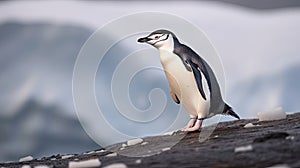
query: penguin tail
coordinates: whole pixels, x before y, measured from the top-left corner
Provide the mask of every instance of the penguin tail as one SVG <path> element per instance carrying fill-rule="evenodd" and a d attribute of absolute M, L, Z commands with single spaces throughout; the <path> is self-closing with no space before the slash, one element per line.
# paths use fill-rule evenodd
<path fill-rule="evenodd" d="M 227 104 L 225 104 L 224 110 L 222 114 L 225 115 L 230 115 L 240 120 L 240 117 L 233 111 L 232 107 L 231 107 Z"/>

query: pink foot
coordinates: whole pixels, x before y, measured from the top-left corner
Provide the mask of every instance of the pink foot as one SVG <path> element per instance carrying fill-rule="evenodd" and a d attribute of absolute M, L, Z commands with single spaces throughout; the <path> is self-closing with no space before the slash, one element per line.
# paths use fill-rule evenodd
<path fill-rule="evenodd" d="M 195 123 L 197 118 L 191 118 L 188 123 L 183 129 L 189 128 L 193 127 Z"/>
<path fill-rule="evenodd" d="M 183 131 L 189 132 L 199 130 L 201 128 L 203 119 L 197 119 L 197 120 L 193 127 L 189 127 L 187 129 L 186 127 L 181 130 Z"/>

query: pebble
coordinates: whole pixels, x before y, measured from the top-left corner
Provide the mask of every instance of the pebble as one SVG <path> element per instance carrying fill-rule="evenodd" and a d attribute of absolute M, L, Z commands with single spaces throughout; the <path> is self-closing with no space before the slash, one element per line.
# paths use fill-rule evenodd
<path fill-rule="evenodd" d="M 69 164 L 69 168 L 86 168 L 95 167 L 99 167 L 101 165 L 101 161 L 100 163 L 99 159 L 89 159 L 91 160 L 79 161 L 70 161 Z"/>
<path fill-rule="evenodd" d="M 141 164 L 142 162 L 142 160 L 140 159 L 138 159 L 134 162 L 137 164 Z"/>
<path fill-rule="evenodd" d="M 123 163 L 113 163 L 115 164 L 110 164 L 110 165 L 103 167 L 106 168 L 127 168 L 127 166 Z"/>
<path fill-rule="evenodd" d="M 67 159 L 73 157 L 75 155 L 65 155 L 61 156 L 61 159 Z"/>
<path fill-rule="evenodd" d="M 32 156 L 25 156 L 27 157 L 20 158 L 19 161 L 20 162 L 30 161 L 34 159 L 33 158 Z"/>
<path fill-rule="evenodd" d="M 236 147 L 234 150 L 235 153 L 242 152 L 252 151 L 253 149 L 252 145 L 248 145 L 246 146 Z"/>
<path fill-rule="evenodd" d="M 139 138 L 135 138 L 137 139 L 128 140 L 127 142 L 127 146 L 132 146 L 143 142 L 143 139 Z"/>
<path fill-rule="evenodd" d="M 117 153 L 114 152 L 114 153 L 107 154 L 105 157 L 113 157 L 117 156 Z"/>

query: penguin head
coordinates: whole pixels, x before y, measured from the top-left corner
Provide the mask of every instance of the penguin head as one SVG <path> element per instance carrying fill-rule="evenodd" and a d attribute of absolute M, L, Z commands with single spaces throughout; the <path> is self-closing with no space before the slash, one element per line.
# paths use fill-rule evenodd
<path fill-rule="evenodd" d="M 147 35 L 149 36 L 143 37 L 138 39 L 138 42 L 143 43 L 147 43 L 153 46 L 158 49 L 167 50 L 171 52 L 173 51 L 174 47 L 174 39 L 176 39 L 176 36 L 171 32 L 167 30 L 157 30 Z"/>

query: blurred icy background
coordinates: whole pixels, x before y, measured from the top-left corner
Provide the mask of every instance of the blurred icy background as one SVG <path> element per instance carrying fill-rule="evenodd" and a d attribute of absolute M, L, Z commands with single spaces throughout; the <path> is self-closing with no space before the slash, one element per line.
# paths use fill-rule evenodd
<path fill-rule="evenodd" d="M 76 57 L 81 47 L 90 35 L 97 29 L 113 19 L 136 12 L 151 11 L 165 12 L 180 16 L 201 28 L 207 35 L 217 50 L 223 62 L 226 80 L 226 101 L 244 118 L 255 118 L 257 112 L 271 109 L 281 105 L 285 111 L 292 112 L 300 111 L 300 87 L 300 9 L 300 2 L 295 0 L 255 0 L 249 1 L 227 0 L 191 2 L 174 1 L 145 1 L 141 2 L 135 1 L 60 1 L 56 2 L 38 1 L 0 1 L 0 152 L 0 161 L 16 160 L 24 155 L 32 155 L 36 157 L 46 156 L 59 153 L 67 153 L 82 152 L 100 147 L 88 137 L 77 120 L 72 101 L 72 72 Z"/>

